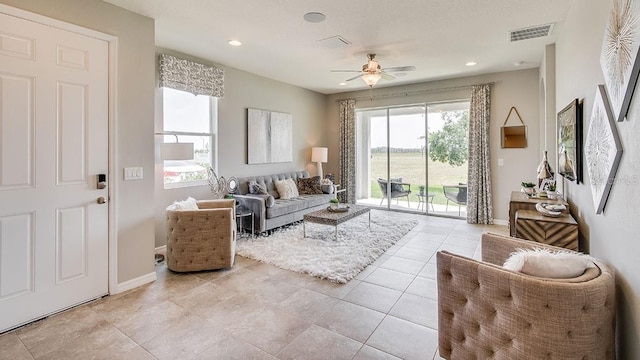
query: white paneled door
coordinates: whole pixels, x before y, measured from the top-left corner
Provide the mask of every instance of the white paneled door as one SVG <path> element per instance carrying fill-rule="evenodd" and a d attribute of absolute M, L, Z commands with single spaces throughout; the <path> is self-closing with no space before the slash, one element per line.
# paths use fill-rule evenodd
<path fill-rule="evenodd" d="M 108 292 L 108 189 L 98 185 L 98 174 L 108 174 L 108 43 L 102 40 L 0 13 L 0 332 L 83 302 L 102 296 Z"/>

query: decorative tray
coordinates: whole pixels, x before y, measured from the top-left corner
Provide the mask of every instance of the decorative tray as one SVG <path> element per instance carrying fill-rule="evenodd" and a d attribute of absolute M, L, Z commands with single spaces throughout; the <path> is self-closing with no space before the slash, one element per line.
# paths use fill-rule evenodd
<path fill-rule="evenodd" d="M 559 217 L 563 215 L 561 212 L 567 208 L 564 205 L 560 204 L 538 203 L 536 205 L 536 210 L 540 213 L 545 216 L 554 217 Z"/>
<path fill-rule="evenodd" d="M 347 205 L 340 205 L 340 206 L 336 208 L 332 208 L 331 206 L 327 207 L 327 210 L 330 212 L 348 212 L 349 208 L 349 206 Z"/>

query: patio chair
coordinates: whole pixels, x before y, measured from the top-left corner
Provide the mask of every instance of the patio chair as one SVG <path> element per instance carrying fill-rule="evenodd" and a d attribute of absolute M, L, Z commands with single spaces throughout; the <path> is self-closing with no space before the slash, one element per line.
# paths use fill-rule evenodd
<path fill-rule="evenodd" d="M 445 196 L 447 200 L 446 211 L 448 211 L 448 205 L 450 201 L 458 205 L 459 217 L 461 213 L 461 206 L 467 204 L 467 184 L 460 184 L 458 185 L 443 185 L 443 191 Z"/>
<path fill-rule="evenodd" d="M 396 199 L 403 197 L 407 197 L 407 206 L 410 206 L 409 199 L 409 195 L 411 192 L 410 188 L 411 184 L 402 182 L 402 178 L 393 179 L 388 183 L 391 185 L 391 189 L 390 195 L 387 191 L 387 180 L 379 178 L 378 177 L 377 181 L 379 185 L 382 192 L 381 206 L 385 198 L 389 197 L 389 199 Z M 405 185 L 407 187 L 405 190 Z"/>

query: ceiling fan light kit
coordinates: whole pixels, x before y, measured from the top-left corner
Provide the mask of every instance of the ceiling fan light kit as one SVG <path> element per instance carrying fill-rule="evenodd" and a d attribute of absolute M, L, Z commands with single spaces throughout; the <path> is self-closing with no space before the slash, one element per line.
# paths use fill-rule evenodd
<path fill-rule="evenodd" d="M 362 74 L 346 80 L 345 82 L 360 78 L 371 88 L 377 84 L 380 79 L 391 80 L 396 78 L 389 73 L 391 72 L 403 72 L 416 70 L 414 66 L 406 66 L 383 69 L 375 58 L 376 54 L 367 54 L 368 62 L 362 66 L 362 70 L 332 70 L 332 72 L 356 72 Z"/>

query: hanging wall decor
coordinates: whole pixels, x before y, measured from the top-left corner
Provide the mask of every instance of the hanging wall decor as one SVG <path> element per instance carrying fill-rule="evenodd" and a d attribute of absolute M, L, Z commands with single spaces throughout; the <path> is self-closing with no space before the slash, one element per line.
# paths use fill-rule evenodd
<path fill-rule="evenodd" d="M 278 112 L 255 109 L 247 109 L 247 164 L 277 163 L 293 161 L 293 148 L 292 115 Z"/>
<path fill-rule="evenodd" d="M 527 129 L 517 109 L 512 106 L 507 116 L 501 129 L 501 142 L 502 148 L 527 148 Z M 514 111 L 521 124 L 522 125 L 511 125 L 507 126 L 507 123 L 513 111 Z"/>
<path fill-rule="evenodd" d="M 557 138 L 558 150 L 557 156 L 558 162 L 558 173 L 570 181 L 578 183 L 582 181 L 582 107 L 582 103 L 577 99 L 575 99 L 557 114 L 557 128 L 558 140 Z"/>
<path fill-rule="evenodd" d="M 610 107 L 604 85 L 598 85 L 585 145 L 585 155 L 595 210 L 597 214 L 601 214 L 604 209 L 611 188 L 615 181 L 615 176 L 622 154 L 622 147 L 618 134 L 612 111 Z"/>
<path fill-rule="evenodd" d="M 613 0 L 613 6 L 605 33 L 601 53 L 600 61 L 614 118 L 618 121 L 624 121 L 633 95 L 640 70 L 640 61 L 638 61 L 638 54 L 640 50 L 640 0 Z"/>

